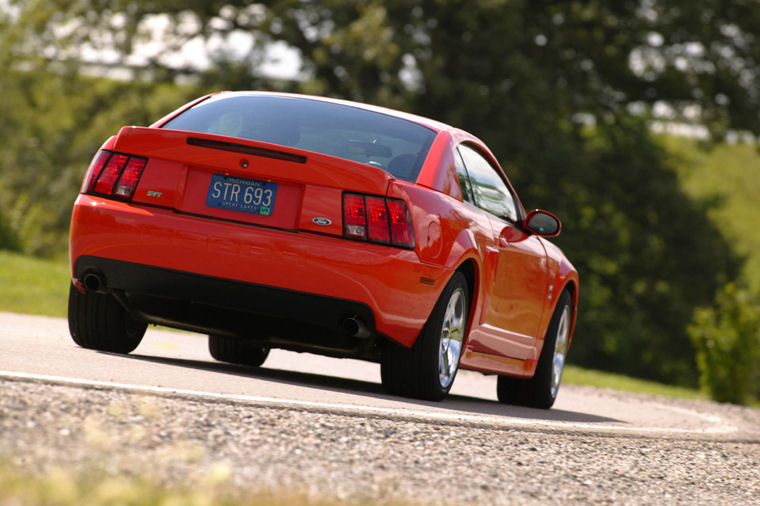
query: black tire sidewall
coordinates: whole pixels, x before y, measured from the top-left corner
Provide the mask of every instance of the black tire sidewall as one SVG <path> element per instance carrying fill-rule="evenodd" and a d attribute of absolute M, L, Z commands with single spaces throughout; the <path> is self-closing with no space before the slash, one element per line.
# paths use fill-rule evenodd
<path fill-rule="evenodd" d="M 147 328 L 147 324 L 133 319 L 113 295 L 105 293 L 81 293 L 71 284 L 69 293 L 68 318 L 70 334 L 75 343 L 84 348 L 123 354 L 127 354 L 137 348 L 141 341 Z"/>
<path fill-rule="evenodd" d="M 208 345 L 211 356 L 218 361 L 255 367 L 261 366 L 269 355 L 269 348 L 258 346 L 246 341 L 242 338 L 231 337 L 216 335 L 209 335 Z"/>
<path fill-rule="evenodd" d="M 427 376 L 426 381 L 435 400 L 439 400 L 446 396 L 452 387 L 459 369 L 459 365 L 466 341 L 466 333 L 469 321 L 470 304 L 466 279 L 461 272 L 456 272 L 448 282 L 431 315 L 418 343 L 422 346 L 423 363 L 420 364 Z M 461 289 L 464 295 L 464 305 L 465 333 L 453 378 L 448 387 L 443 387 L 440 381 L 439 368 L 441 337 L 445 315 L 450 299 L 457 289 Z"/>

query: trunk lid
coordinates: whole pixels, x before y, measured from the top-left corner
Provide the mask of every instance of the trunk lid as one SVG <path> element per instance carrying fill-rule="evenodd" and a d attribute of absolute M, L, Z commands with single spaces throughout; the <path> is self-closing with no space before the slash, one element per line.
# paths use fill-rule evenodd
<path fill-rule="evenodd" d="M 342 236 L 342 196 L 343 190 L 384 196 L 393 177 L 381 168 L 327 155 L 269 143 L 203 133 L 144 127 L 123 127 L 110 148 L 115 151 L 147 157 L 148 161 L 133 198 L 134 202 L 171 208 L 183 213 L 291 230 L 308 230 Z"/>

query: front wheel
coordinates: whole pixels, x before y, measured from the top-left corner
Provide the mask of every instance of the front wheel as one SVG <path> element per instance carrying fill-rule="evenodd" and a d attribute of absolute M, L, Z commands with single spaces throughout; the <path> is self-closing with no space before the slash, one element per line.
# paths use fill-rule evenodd
<path fill-rule="evenodd" d="M 123 354 L 129 353 L 138 347 L 147 328 L 147 324 L 132 318 L 113 295 L 100 293 L 80 293 L 72 284 L 70 288 L 68 308 L 68 319 L 70 334 L 75 343 L 84 348 Z"/>
<path fill-rule="evenodd" d="M 410 348 L 389 344 L 384 350 L 381 363 L 381 377 L 384 388 L 391 393 L 404 396 L 436 401 L 443 399 L 449 392 L 458 370 L 468 321 L 469 301 L 467 282 L 462 272 L 456 272 L 448 282 L 415 344 Z"/>
<path fill-rule="evenodd" d="M 519 378 L 504 376 L 500 376 L 497 381 L 497 398 L 504 403 L 547 409 L 551 407 L 556 399 L 559 389 L 569 344 L 572 315 L 572 302 L 570 293 L 566 291 L 560 297 L 551 320 L 534 376 L 530 378 Z"/>

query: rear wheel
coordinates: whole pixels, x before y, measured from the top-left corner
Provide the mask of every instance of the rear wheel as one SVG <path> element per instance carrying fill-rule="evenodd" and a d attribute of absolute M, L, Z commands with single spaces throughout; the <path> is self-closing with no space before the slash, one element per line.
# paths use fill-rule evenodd
<path fill-rule="evenodd" d="M 147 328 L 147 324 L 133 319 L 113 295 L 97 293 L 80 293 L 72 284 L 70 288 L 68 310 L 68 319 L 70 334 L 75 343 L 84 348 L 117 353 L 128 353 L 137 348 L 141 341 Z"/>
<path fill-rule="evenodd" d="M 209 351 L 212 357 L 219 361 L 249 366 L 258 367 L 262 365 L 266 359 L 269 353 L 269 348 L 254 345 L 245 339 L 228 337 L 215 335 L 209 335 Z"/>
<path fill-rule="evenodd" d="M 500 376 L 497 381 L 497 398 L 504 403 L 547 409 L 552 406 L 557 396 L 568 350 L 572 315 L 572 303 L 570 293 L 565 291 L 561 296 L 556 307 L 546 335 L 543 347 L 534 376 L 530 378 L 520 378 Z"/>
<path fill-rule="evenodd" d="M 382 356 L 381 369 L 382 385 L 391 393 L 404 396 L 436 401 L 443 399 L 450 390 L 458 370 L 466 332 L 469 302 L 466 278 L 458 271 L 449 281 L 415 344 L 410 349 L 394 345 L 387 346 Z"/>

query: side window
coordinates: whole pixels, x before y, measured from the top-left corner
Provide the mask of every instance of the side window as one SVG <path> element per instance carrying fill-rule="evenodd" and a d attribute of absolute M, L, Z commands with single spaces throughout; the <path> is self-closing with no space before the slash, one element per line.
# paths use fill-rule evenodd
<path fill-rule="evenodd" d="M 514 198 L 507 185 L 495 168 L 481 155 L 473 149 L 465 145 L 461 145 L 457 148 L 461 155 L 469 177 L 476 205 L 482 209 L 494 215 L 514 221 L 518 219 L 517 207 Z"/>
<path fill-rule="evenodd" d="M 455 163 L 455 167 L 462 194 L 465 201 L 476 206 L 471 185 L 470 178 L 465 167 L 464 163 L 458 150 L 454 153 Z"/>

